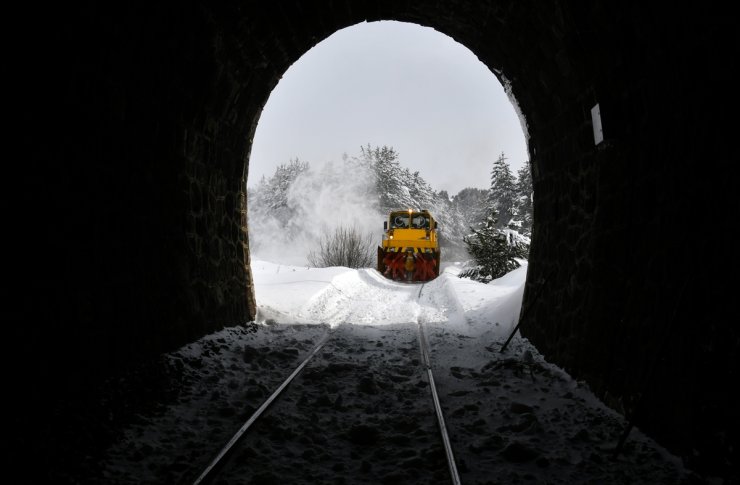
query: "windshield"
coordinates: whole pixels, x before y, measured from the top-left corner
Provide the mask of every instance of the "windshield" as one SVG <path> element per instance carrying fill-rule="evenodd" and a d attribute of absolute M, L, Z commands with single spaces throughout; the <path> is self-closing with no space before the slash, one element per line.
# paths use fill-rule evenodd
<path fill-rule="evenodd" d="M 429 221 L 428 217 L 422 214 L 417 214 L 412 217 L 412 228 L 418 228 L 422 229 L 430 227 L 429 226 Z"/>
<path fill-rule="evenodd" d="M 391 220 L 391 228 L 406 228 L 425 229 L 429 228 L 429 218 L 427 215 L 420 213 L 397 213 L 392 215 Z"/>
<path fill-rule="evenodd" d="M 396 214 L 392 216 L 391 221 L 391 227 L 396 228 L 409 228 L 409 218 L 408 214 Z"/>

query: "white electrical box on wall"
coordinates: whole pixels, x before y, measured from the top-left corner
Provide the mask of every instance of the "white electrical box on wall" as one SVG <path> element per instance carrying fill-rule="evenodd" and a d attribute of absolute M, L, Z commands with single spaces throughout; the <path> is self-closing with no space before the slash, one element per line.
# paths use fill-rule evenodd
<path fill-rule="evenodd" d="M 596 104 L 591 110 L 592 123 L 593 127 L 594 141 L 595 145 L 599 145 L 603 140 L 603 134 L 599 104 Z"/>

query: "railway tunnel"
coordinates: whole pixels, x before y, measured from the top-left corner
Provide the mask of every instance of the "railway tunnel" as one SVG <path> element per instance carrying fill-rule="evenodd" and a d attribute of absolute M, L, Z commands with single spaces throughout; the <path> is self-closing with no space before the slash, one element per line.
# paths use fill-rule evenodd
<path fill-rule="evenodd" d="M 520 330 L 548 359 L 589 384 L 594 392 L 695 468 L 721 475 L 737 465 L 737 399 L 725 391 L 738 377 L 739 332 L 733 323 L 732 286 L 724 281 L 737 262 L 731 239 L 722 235 L 738 210 L 732 196 L 731 127 L 726 109 L 732 97 L 728 65 L 737 53 L 732 33 L 737 18 L 723 11 L 673 6 L 485 1 L 412 2 L 288 1 L 277 2 L 165 2 L 154 5 L 59 6 L 40 11 L 19 11 L 8 41 L 12 64 L 16 170 L 6 191 L 14 251 L 8 255 L 12 286 L 6 311 L 12 363 L 29 355 L 40 356 L 11 381 L 27 424 L 38 420 L 37 406 L 80 393 L 122 369 L 226 326 L 250 322 L 255 316 L 245 203 L 251 141 L 262 109 L 283 73 L 312 46 L 340 29 L 365 21 L 394 20 L 432 27 L 470 49 L 500 80 L 508 82 L 527 123 L 535 199 L 533 236 Z M 604 131 L 595 138 L 595 123 Z"/>

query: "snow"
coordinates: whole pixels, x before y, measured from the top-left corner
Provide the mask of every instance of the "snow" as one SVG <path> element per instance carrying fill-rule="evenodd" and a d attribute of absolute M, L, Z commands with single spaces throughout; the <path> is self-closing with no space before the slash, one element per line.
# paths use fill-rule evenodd
<path fill-rule="evenodd" d="M 637 429 L 632 430 L 619 456 L 612 453 L 626 425 L 624 418 L 598 400 L 584 383 L 573 380 L 564 370 L 552 364 L 517 332 L 505 352 L 500 349 L 514 328 L 520 311 L 527 264 L 488 284 L 458 278 L 460 263 L 443 265 L 442 275 L 424 285 L 388 281 L 373 269 L 295 267 L 254 259 L 251 264 L 258 307 L 257 330 L 242 326 L 228 327 L 165 356 L 177 393 L 159 409 L 138 415 L 121 433 L 97 465 L 104 483 L 192 483 L 234 434 L 327 334 L 326 344 L 234 448 L 215 483 L 305 484 L 451 483 L 420 350 L 419 329 L 422 325 L 429 345 L 432 369 L 462 483 L 634 484 L 687 483 L 692 475 L 679 460 Z"/>

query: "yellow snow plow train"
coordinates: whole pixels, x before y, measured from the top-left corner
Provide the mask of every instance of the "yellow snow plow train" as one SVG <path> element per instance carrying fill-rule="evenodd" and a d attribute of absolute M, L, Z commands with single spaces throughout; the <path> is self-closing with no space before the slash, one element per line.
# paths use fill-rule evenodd
<path fill-rule="evenodd" d="M 378 271 L 387 278 L 400 281 L 429 281 L 439 276 L 440 252 L 437 235 L 437 223 L 428 210 L 416 211 L 409 209 L 391 212 L 387 221 L 384 222 L 384 231 L 381 246 L 378 246 Z"/>

